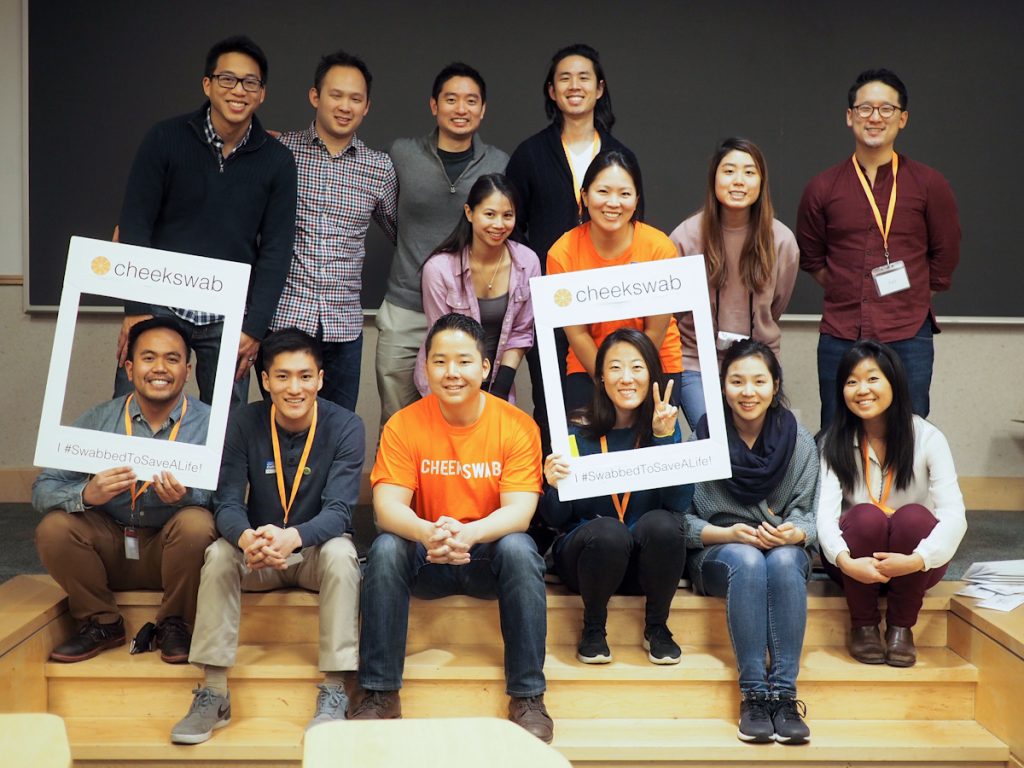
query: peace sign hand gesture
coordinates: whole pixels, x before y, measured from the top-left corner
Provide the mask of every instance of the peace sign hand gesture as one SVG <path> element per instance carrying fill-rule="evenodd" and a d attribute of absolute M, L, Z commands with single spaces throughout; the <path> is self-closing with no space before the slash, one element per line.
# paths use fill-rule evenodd
<path fill-rule="evenodd" d="M 677 417 L 678 409 L 670 403 L 671 395 L 674 383 L 670 378 L 665 388 L 664 398 L 660 396 L 660 390 L 658 382 L 653 383 L 654 412 L 652 422 L 652 429 L 655 437 L 668 437 L 674 433 Z"/>

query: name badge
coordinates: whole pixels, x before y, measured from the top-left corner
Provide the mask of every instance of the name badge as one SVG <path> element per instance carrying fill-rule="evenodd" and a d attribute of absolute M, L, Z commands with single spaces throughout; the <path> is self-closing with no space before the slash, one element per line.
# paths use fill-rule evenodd
<path fill-rule="evenodd" d="M 718 351 L 726 351 L 735 343 L 749 338 L 748 336 L 741 334 L 723 331 L 718 331 L 716 339 L 716 347 Z"/>
<path fill-rule="evenodd" d="M 140 553 L 138 533 L 134 528 L 124 528 L 124 541 L 125 557 L 129 560 L 140 560 Z"/>
<path fill-rule="evenodd" d="M 903 261 L 896 261 L 889 264 L 875 268 L 871 273 L 879 296 L 883 297 L 906 290 L 910 288 L 910 281 Z"/>
<path fill-rule="evenodd" d="M 265 474 L 275 474 L 276 470 L 275 468 L 275 464 L 273 460 L 267 460 L 265 466 Z"/>

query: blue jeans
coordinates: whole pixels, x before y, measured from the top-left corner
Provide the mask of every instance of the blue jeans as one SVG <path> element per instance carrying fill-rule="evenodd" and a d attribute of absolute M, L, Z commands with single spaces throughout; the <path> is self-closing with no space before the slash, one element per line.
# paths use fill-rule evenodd
<path fill-rule="evenodd" d="M 320 342 L 323 357 L 322 368 L 324 372 L 324 381 L 319 396 L 354 412 L 356 408 L 359 390 L 363 336 L 361 332 L 356 338 L 345 342 Z M 258 380 L 259 388 L 265 399 L 269 396 L 260 377 Z M 256 366 L 258 370 L 263 370 L 263 357 L 261 349 Z"/>
<path fill-rule="evenodd" d="M 913 413 L 927 418 L 930 408 L 929 388 L 932 376 L 934 357 L 933 332 L 930 316 L 925 321 L 915 336 L 909 339 L 887 343 L 900 359 L 906 371 Z M 836 403 L 836 374 L 841 357 L 856 341 L 841 339 L 821 333 L 817 349 L 820 399 L 821 403 L 821 428 L 825 429 L 834 417 L 836 407 L 846 407 L 842 398 Z"/>
<path fill-rule="evenodd" d="M 764 551 L 747 544 L 730 543 L 709 547 L 701 565 L 703 584 L 707 594 L 726 598 L 727 620 L 739 672 L 739 686 L 742 693 L 769 693 L 774 696 L 794 697 L 806 622 L 806 582 L 810 574 L 810 560 L 806 550 L 799 546 L 787 545 Z M 764 662 L 766 647 L 770 656 L 767 676 Z"/>
<path fill-rule="evenodd" d="M 531 538 L 524 533 L 509 534 L 494 542 L 474 546 L 471 551 L 471 563 L 462 566 L 428 564 L 423 545 L 389 533 L 381 533 L 371 547 L 362 585 L 359 681 L 365 690 L 393 691 L 401 688 L 404 667 L 410 596 L 430 600 L 454 594 L 498 600 L 500 621 L 505 648 L 506 691 L 512 697 L 527 697 L 542 694 L 545 689 L 544 666 L 546 633 L 546 591 L 543 578 L 545 565 Z"/>
<path fill-rule="evenodd" d="M 206 325 L 194 325 L 178 317 L 165 308 L 157 308 L 154 315 L 173 317 L 190 335 L 190 345 L 195 354 L 195 376 L 202 402 L 211 406 L 223 328 L 223 321 Z M 249 371 L 242 379 L 233 383 L 229 409 L 233 411 L 236 407 L 247 403 L 249 394 Z M 123 367 L 118 367 L 115 373 L 114 398 L 126 395 L 134 390 Z"/>
<path fill-rule="evenodd" d="M 704 397 L 701 370 L 685 370 L 680 375 L 680 380 L 676 383 L 679 387 L 678 398 L 679 402 L 691 431 L 695 429 L 697 422 L 706 414 L 707 409 Z"/>

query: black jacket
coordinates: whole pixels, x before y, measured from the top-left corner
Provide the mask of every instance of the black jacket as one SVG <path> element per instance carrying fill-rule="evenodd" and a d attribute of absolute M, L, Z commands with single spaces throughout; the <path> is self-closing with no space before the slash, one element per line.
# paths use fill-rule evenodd
<path fill-rule="evenodd" d="M 560 128 L 553 124 L 522 142 L 511 156 L 505 174 L 515 185 L 521 197 L 517 218 L 518 240 L 527 244 L 537 253 L 545 274 L 547 254 L 553 244 L 567 231 L 581 223 L 573 188 L 572 175 L 561 140 Z M 598 128 L 602 150 L 616 149 L 636 159 L 633 153 L 610 134 Z M 643 191 L 638 189 L 639 200 L 638 219 L 643 217 Z"/>

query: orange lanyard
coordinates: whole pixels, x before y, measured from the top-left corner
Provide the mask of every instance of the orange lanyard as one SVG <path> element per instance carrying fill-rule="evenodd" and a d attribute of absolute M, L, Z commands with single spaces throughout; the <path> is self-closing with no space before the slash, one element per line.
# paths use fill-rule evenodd
<path fill-rule="evenodd" d="M 175 441 L 187 411 L 187 397 L 183 395 L 181 413 L 179 418 L 172 429 L 168 439 L 171 443 Z M 152 481 L 146 481 L 140 490 L 136 491 L 137 483 L 134 483 L 130 491 L 132 512 L 135 510 L 137 499 L 145 493 L 152 483 Z M 131 393 L 125 401 L 124 420 L 125 432 L 130 438 L 133 434 L 131 420 L 129 413 L 129 406 L 135 393 Z"/>
<path fill-rule="evenodd" d="M 852 161 L 857 175 L 864 190 L 878 227 L 883 239 L 884 253 L 887 263 L 889 263 L 888 237 L 893 219 L 897 195 L 898 155 L 894 152 L 892 158 L 893 178 L 885 225 L 883 226 L 881 215 L 873 194 L 854 154 Z"/>
<path fill-rule="evenodd" d="M 284 513 L 284 522 L 287 526 L 289 513 L 296 497 L 311 449 L 317 425 L 318 408 L 316 402 L 314 404 L 312 420 L 297 470 L 293 480 L 290 498 L 286 501 L 284 480 L 279 441 L 276 425 L 276 406 L 272 405 L 270 413 L 270 428 L 272 441 L 275 471 L 281 505 Z"/>
<path fill-rule="evenodd" d="M 562 145 L 569 168 L 572 179 L 573 189 L 578 209 L 578 216 L 582 220 L 582 200 L 581 196 L 582 180 L 578 178 L 572 160 L 572 156 L 568 146 L 564 139 L 562 139 Z M 599 134 L 595 129 L 591 158 L 591 162 L 600 150 L 600 139 Z"/>
<path fill-rule="evenodd" d="M 871 488 L 870 473 L 870 463 L 868 455 L 868 441 L 865 436 L 862 441 L 862 451 L 865 476 L 865 482 L 870 500 L 883 511 L 886 515 L 890 516 L 894 514 L 895 510 L 885 504 L 890 493 L 893 477 L 893 471 L 891 467 L 887 472 L 880 497 L 876 498 L 872 492 Z"/>
<path fill-rule="evenodd" d="M 616 511 L 621 522 L 624 522 L 625 515 L 631 496 L 631 492 L 627 492 L 622 496 L 621 501 L 618 494 L 610 494 Z M 600 443 L 603 454 L 608 452 L 606 436 L 600 436 Z"/>

